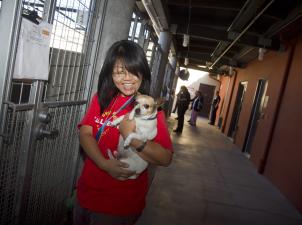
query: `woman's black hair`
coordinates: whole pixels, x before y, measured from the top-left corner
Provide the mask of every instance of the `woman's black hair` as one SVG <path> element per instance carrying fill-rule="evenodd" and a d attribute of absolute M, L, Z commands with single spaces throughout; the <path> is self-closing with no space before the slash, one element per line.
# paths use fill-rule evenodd
<path fill-rule="evenodd" d="M 134 42 L 126 40 L 122 40 L 115 43 L 110 47 L 108 51 L 103 65 L 101 71 L 99 75 L 98 86 L 97 92 L 100 106 L 102 112 L 106 109 L 112 100 L 119 92 L 113 81 L 112 75 L 115 63 L 117 60 L 121 60 L 124 64 L 126 70 L 135 75 L 142 78 L 142 82 L 138 91 L 143 94 L 149 94 L 150 85 L 151 79 L 151 74 L 149 66 L 143 49 L 139 45 Z"/>

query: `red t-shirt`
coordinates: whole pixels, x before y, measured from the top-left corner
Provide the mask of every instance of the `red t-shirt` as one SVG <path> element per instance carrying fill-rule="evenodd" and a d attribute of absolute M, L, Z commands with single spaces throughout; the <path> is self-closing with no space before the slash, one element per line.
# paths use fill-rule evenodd
<path fill-rule="evenodd" d="M 141 213 L 145 206 L 145 197 L 147 193 L 148 185 L 148 175 L 146 170 L 136 179 L 131 179 L 124 181 L 120 181 L 110 176 L 108 173 L 97 167 L 95 163 L 88 157 L 86 157 L 83 169 L 77 185 L 77 196 L 81 206 L 95 212 L 100 212 L 113 215 L 125 215 Z M 93 127 L 93 133 L 94 137 L 106 119 L 112 115 L 112 111 L 115 112 L 130 98 L 128 97 L 118 96 L 101 115 L 97 95 L 94 95 L 86 114 L 78 126 L 85 125 Z M 116 127 L 112 127 L 108 124 L 105 128 L 98 143 L 100 151 L 101 151 L 105 158 L 109 159 L 107 152 L 108 148 L 112 151 L 117 151 L 118 142 L 120 133 Z M 171 151 L 172 151 L 172 144 L 165 121 L 165 117 L 163 112 L 158 112 L 157 119 L 157 135 L 153 141 L 161 144 L 161 146 Z M 132 106 L 128 105 L 125 109 L 121 110 L 116 116 L 123 115 L 131 111 Z"/>

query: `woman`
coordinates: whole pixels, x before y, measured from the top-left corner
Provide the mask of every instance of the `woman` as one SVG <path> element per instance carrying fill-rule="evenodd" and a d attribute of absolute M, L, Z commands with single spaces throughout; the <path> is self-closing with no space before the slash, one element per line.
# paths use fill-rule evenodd
<path fill-rule="evenodd" d="M 184 121 L 184 117 L 185 113 L 189 106 L 191 98 L 190 99 L 190 94 L 186 86 L 181 86 L 179 95 L 178 96 L 178 106 L 177 104 L 178 110 L 177 108 L 178 119 L 177 128 L 173 130 L 175 132 L 179 134 L 182 133 Z"/>
<path fill-rule="evenodd" d="M 130 121 L 127 114 L 124 119 L 120 124 L 119 128 L 111 126 L 109 122 L 122 115 L 129 113 L 133 107 L 131 100 L 137 92 L 148 94 L 150 83 L 150 70 L 143 49 L 134 42 L 123 40 L 116 43 L 109 49 L 101 71 L 99 77 L 97 93 L 93 97 L 86 114 L 79 125 L 80 133 L 80 143 L 87 156 L 85 160 L 83 169 L 77 185 L 77 199 L 74 211 L 74 225 L 104 225 L 133 224 L 138 219 L 144 208 L 148 185 L 148 174 L 146 170 L 135 179 L 127 179 L 135 173 L 127 169 L 128 165 L 116 159 L 109 159 L 108 150 L 114 155 L 117 150 L 119 135 L 121 134 L 124 139 L 135 130 L 135 125 L 134 121 Z M 131 147 L 137 150 L 140 157 L 150 163 L 163 166 L 168 166 L 172 158 L 172 145 L 166 125 L 163 111 L 157 114 L 157 127 L 158 133 L 154 140 L 145 142 L 135 139 L 130 143 Z"/>
<path fill-rule="evenodd" d="M 219 91 L 216 91 L 216 95 L 212 102 L 211 110 L 210 112 L 210 116 L 209 120 L 210 120 L 209 124 L 211 125 L 215 125 L 216 115 L 217 109 L 218 111 L 219 104 L 221 100 L 220 96 L 219 95 Z"/>
<path fill-rule="evenodd" d="M 190 120 L 188 121 L 191 126 L 196 126 L 196 122 L 198 114 L 201 110 L 202 109 L 203 101 L 203 97 L 201 91 L 197 91 L 195 92 L 195 96 L 192 100 L 192 110 Z"/>

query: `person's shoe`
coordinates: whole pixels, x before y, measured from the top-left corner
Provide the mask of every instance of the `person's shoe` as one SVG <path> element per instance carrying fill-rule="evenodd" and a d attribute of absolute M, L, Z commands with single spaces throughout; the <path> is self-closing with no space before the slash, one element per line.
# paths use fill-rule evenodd
<path fill-rule="evenodd" d="M 175 120 L 178 120 L 178 117 L 176 117 Z"/>
<path fill-rule="evenodd" d="M 190 123 L 192 121 L 190 120 L 186 121 Z"/>
<path fill-rule="evenodd" d="M 197 125 L 190 122 L 189 124 L 192 126 L 196 126 Z"/>
<path fill-rule="evenodd" d="M 182 132 L 177 129 L 174 129 L 173 132 L 180 133 Z"/>

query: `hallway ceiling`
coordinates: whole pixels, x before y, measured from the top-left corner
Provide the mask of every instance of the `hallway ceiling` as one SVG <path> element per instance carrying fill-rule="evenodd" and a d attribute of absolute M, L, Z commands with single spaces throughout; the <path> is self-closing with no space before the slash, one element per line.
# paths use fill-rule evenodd
<path fill-rule="evenodd" d="M 173 43 L 180 66 L 184 66 L 184 58 L 188 56 L 189 60 L 188 67 L 217 73 L 227 72 L 230 66 L 240 68 L 244 68 L 248 62 L 258 57 L 258 52 L 260 47 L 268 50 L 281 51 L 286 48 L 286 41 L 293 37 L 302 30 L 302 0 L 236 0 L 161 0 L 162 5 L 165 13 L 165 20 L 169 27 L 166 27 L 173 33 Z M 187 33 L 191 36 L 188 47 L 182 47 L 183 35 Z M 162 16 L 158 14 L 161 24 L 165 24 L 162 20 Z M 153 4 L 156 5 L 157 1 L 153 0 Z"/>

